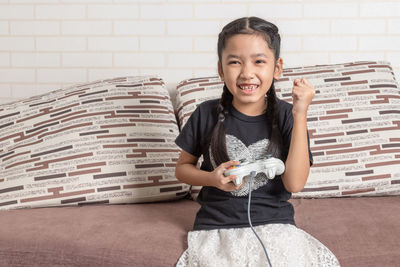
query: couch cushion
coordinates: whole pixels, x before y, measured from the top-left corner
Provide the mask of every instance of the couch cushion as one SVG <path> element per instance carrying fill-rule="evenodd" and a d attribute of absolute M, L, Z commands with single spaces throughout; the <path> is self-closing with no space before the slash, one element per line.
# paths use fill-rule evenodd
<path fill-rule="evenodd" d="M 332 197 L 369 195 L 391 195 L 400 193 L 400 90 L 391 66 L 388 62 L 351 62 L 353 63 L 336 64 L 295 68 L 285 68 L 281 79 L 275 83 L 278 97 L 291 103 L 291 94 L 294 78 L 305 77 L 316 87 L 316 95 L 309 109 L 308 118 L 308 126 L 314 162 L 306 185 L 303 191 L 294 195 L 296 197 Z M 188 79 L 181 82 L 177 88 L 177 101 L 179 121 L 182 127 L 199 103 L 209 99 L 220 98 L 223 84 L 217 76 L 202 78 Z M 195 195 L 199 191 L 199 187 L 193 187 Z"/>
<path fill-rule="evenodd" d="M 156 77 L 122 77 L 79 85 L 7 104 L 0 105 L 0 209 L 37 207 L 91 203 L 125 203 L 148 202 L 181 198 L 188 192 L 189 187 L 175 179 L 174 171 L 179 152 L 174 140 L 179 131 L 169 95 L 163 81 Z"/>
<path fill-rule="evenodd" d="M 398 245 L 400 238 L 400 196 L 394 196 L 392 197 L 360 197 L 313 199 L 292 199 L 291 201 L 295 209 L 295 220 L 298 227 L 306 231 L 326 245 L 339 259 L 341 266 L 353 267 L 398 266 L 400 259 L 400 248 Z"/>
<path fill-rule="evenodd" d="M 88 206 L 0 211 L 0 266 L 169 266 L 174 266 L 182 252 L 187 248 L 187 232 L 192 229 L 194 218 L 199 206 L 196 202 L 188 200 L 181 200 L 171 202 L 128 205 L 92 205 Z M 297 226 L 321 241 L 337 256 L 342 266 L 355 267 L 395 266 L 400 260 L 400 249 L 398 242 L 400 235 L 400 196 L 377 197 L 318 199 L 291 199 L 295 209 L 295 218 Z"/>
<path fill-rule="evenodd" d="M 0 211 L 0 237 L 0 266 L 160 266 L 174 266 L 181 254 L 187 247 L 187 232 L 191 230 L 194 216 L 198 208 L 198 203 L 188 200 L 180 201 L 126 205 L 95 205 L 75 207 L 64 207 Z"/>

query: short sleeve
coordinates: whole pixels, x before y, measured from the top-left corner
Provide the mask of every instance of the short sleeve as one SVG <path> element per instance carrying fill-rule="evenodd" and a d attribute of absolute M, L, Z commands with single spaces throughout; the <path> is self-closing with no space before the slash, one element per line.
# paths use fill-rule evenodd
<path fill-rule="evenodd" d="M 200 142 L 199 134 L 200 120 L 200 109 L 198 106 L 189 118 L 176 139 L 175 142 L 179 147 L 188 153 L 193 155 L 197 157 L 201 157 Z"/>

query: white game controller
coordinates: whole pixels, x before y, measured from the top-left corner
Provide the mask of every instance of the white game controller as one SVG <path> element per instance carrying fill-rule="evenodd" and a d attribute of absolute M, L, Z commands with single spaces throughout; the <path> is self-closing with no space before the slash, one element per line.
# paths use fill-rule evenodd
<path fill-rule="evenodd" d="M 235 185 L 239 185 L 242 183 L 243 177 L 249 175 L 253 170 L 257 173 L 261 172 L 265 173 L 268 179 L 273 179 L 277 175 L 281 175 L 285 170 L 284 163 L 280 159 L 271 157 L 266 157 L 252 162 L 244 161 L 246 160 L 241 160 L 239 165 L 235 165 L 225 171 L 224 174 L 226 176 L 232 175 L 236 175 L 237 179 L 233 180 Z"/>

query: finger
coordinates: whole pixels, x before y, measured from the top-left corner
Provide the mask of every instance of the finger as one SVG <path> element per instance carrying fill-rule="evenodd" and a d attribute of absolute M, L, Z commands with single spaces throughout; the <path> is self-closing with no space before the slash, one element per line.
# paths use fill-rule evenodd
<path fill-rule="evenodd" d="M 292 96 L 299 96 L 301 94 L 302 90 L 300 86 L 295 86 L 294 88 L 293 86 L 292 92 Z"/>
<path fill-rule="evenodd" d="M 224 177 L 223 182 L 223 183 L 227 183 L 225 184 L 232 182 L 236 179 L 237 179 L 237 176 L 232 174 L 233 175 L 231 175 Z"/>
<path fill-rule="evenodd" d="M 300 80 L 300 83 L 306 85 L 310 85 L 309 81 L 304 77 L 303 76 Z"/>
<path fill-rule="evenodd" d="M 233 181 L 232 182 L 230 178 L 231 176 L 228 177 L 225 177 L 224 179 L 220 181 L 221 183 L 220 187 L 219 188 L 225 191 L 229 191 L 228 192 L 236 190 L 236 186 Z"/>
<path fill-rule="evenodd" d="M 309 86 L 311 86 L 311 82 L 310 84 L 307 79 L 303 77 L 300 80 L 299 78 L 295 80 L 297 82 L 293 85 L 300 87 Z"/>
<path fill-rule="evenodd" d="M 305 78 L 303 78 L 303 83 L 308 86 L 312 86 L 312 84 Z"/>
<path fill-rule="evenodd" d="M 225 191 L 230 192 L 238 190 L 240 187 L 236 186 L 234 183 L 230 183 L 226 185 L 225 190 Z"/>
<path fill-rule="evenodd" d="M 231 174 L 233 175 L 230 175 L 226 177 L 225 178 L 226 183 L 228 183 L 232 182 L 238 178 L 237 175 Z"/>
<path fill-rule="evenodd" d="M 229 162 L 222 163 L 221 166 L 226 169 L 230 168 L 230 167 L 235 165 L 239 165 L 241 163 L 238 161 L 227 161 Z"/>
<path fill-rule="evenodd" d="M 236 190 L 240 189 L 244 184 L 245 180 L 246 179 L 242 179 L 242 180 L 241 184 L 236 186 Z"/>

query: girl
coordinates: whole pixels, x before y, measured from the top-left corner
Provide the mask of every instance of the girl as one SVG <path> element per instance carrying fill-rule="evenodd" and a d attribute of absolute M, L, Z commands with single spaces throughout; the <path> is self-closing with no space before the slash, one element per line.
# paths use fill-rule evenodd
<path fill-rule="evenodd" d="M 314 87 L 304 78 L 294 80 L 292 95 L 293 105 L 278 99 L 275 94 L 274 83 L 282 74 L 283 60 L 279 57 L 280 49 L 280 36 L 275 25 L 256 17 L 248 17 L 235 20 L 225 26 L 219 35 L 218 44 L 218 72 L 224 83 L 223 93 L 219 100 L 206 101 L 198 106 L 175 141 L 182 149 L 176 168 L 176 177 L 187 184 L 203 186 L 197 199 L 201 206 L 196 216 L 193 230 L 188 235 L 188 248 L 178 261 L 177 266 L 267 266 L 267 262 L 274 266 L 339 266 L 336 257 L 320 242 L 295 226 L 293 206 L 288 202 L 292 192 L 297 192 L 302 190 L 306 182 L 312 162 L 307 133 L 307 110 L 315 93 Z M 281 159 L 285 164 L 285 172 L 270 181 L 263 172 L 256 175 L 249 191 L 249 177 L 245 177 L 241 185 L 237 186 L 232 182 L 236 177 L 233 175 L 225 177 L 223 172 L 243 159 L 250 161 L 270 155 Z M 249 226 L 248 215 L 248 197 L 251 193 L 251 208 L 249 216 L 266 249 L 265 253 Z M 196 165 L 200 156 L 204 158 L 201 168 L 197 170 Z"/>

